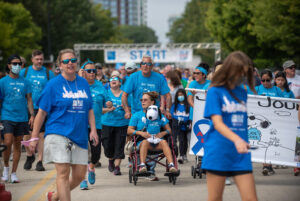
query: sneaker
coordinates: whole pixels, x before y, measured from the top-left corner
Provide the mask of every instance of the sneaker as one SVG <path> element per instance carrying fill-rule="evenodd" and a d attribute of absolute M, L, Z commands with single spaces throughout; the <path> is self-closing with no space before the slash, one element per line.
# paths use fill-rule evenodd
<path fill-rule="evenodd" d="M 268 166 L 269 174 L 270 175 L 276 174 L 275 173 L 275 172 L 272 167 L 273 166 Z"/>
<path fill-rule="evenodd" d="M 147 180 L 152 181 L 159 181 L 159 178 L 152 174 L 150 176 L 146 177 Z"/>
<path fill-rule="evenodd" d="M 46 200 L 48 201 L 52 201 L 52 199 L 54 192 L 47 192 L 46 195 Z"/>
<path fill-rule="evenodd" d="M 300 168 L 294 168 L 294 176 L 298 176 L 300 173 Z"/>
<path fill-rule="evenodd" d="M 185 155 L 184 154 L 183 159 L 184 162 L 188 162 L 187 156 Z"/>
<path fill-rule="evenodd" d="M 95 170 L 90 170 L 92 169 L 88 168 L 88 179 L 89 183 L 93 185 L 94 184 L 96 179 L 95 178 Z"/>
<path fill-rule="evenodd" d="M 115 168 L 114 161 L 115 160 L 109 160 L 109 163 L 108 168 L 109 172 L 113 172 Z"/>
<path fill-rule="evenodd" d="M 119 166 L 116 166 L 114 170 L 114 175 L 121 175 L 120 168 Z"/>
<path fill-rule="evenodd" d="M 169 170 L 169 172 L 173 173 L 177 173 L 177 169 L 175 168 L 173 164 L 169 164 L 168 166 Z"/>
<path fill-rule="evenodd" d="M 32 166 L 32 164 L 35 160 L 35 155 L 34 154 L 31 156 L 27 156 L 26 163 L 25 161 L 24 168 L 26 170 L 30 170 Z"/>
<path fill-rule="evenodd" d="M 232 183 L 229 177 L 226 177 L 225 184 L 226 185 L 231 185 Z"/>
<path fill-rule="evenodd" d="M 19 179 L 17 177 L 15 172 L 13 173 L 11 173 L 11 181 L 10 179 L 11 183 L 19 183 Z"/>
<path fill-rule="evenodd" d="M 3 182 L 7 182 L 9 179 L 9 167 L 4 167 L 1 179 Z"/>
<path fill-rule="evenodd" d="M 180 164 L 183 164 L 183 160 L 184 162 L 183 157 L 182 155 L 178 160 L 179 165 Z"/>
<path fill-rule="evenodd" d="M 144 165 L 140 165 L 139 169 L 139 173 L 146 173 L 147 172 L 147 168 L 146 165 L 142 164 Z"/>
<path fill-rule="evenodd" d="M 45 171 L 45 169 L 43 165 L 42 161 L 38 161 L 38 163 L 36 165 L 36 171 Z"/>
<path fill-rule="evenodd" d="M 95 165 L 96 168 L 100 168 L 102 165 L 100 161 L 98 161 Z"/>
<path fill-rule="evenodd" d="M 88 185 L 86 180 L 83 180 L 80 184 L 80 189 L 83 190 L 88 190 Z"/>
<path fill-rule="evenodd" d="M 268 176 L 269 174 L 269 170 L 267 166 L 264 166 L 263 169 L 262 173 L 264 176 Z"/>

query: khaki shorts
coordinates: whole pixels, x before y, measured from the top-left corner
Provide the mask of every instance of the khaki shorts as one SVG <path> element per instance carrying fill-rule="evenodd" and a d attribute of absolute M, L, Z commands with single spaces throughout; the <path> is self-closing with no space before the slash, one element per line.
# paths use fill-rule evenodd
<path fill-rule="evenodd" d="M 53 134 L 48 134 L 45 139 L 44 144 L 44 155 L 43 159 L 44 163 L 65 163 L 74 164 L 87 165 L 88 163 L 88 150 L 80 147 L 74 143 L 72 147 L 68 150 L 68 146 L 71 141 L 67 138 L 61 135 Z"/>

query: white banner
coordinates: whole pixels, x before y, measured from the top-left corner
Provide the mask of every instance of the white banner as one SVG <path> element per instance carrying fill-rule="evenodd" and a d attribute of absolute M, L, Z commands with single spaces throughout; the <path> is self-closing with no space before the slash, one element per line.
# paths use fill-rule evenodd
<path fill-rule="evenodd" d="M 298 118 L 297 103 L 299 100 L 294 99 L 280 98 L 261 96 L 248 95 L 248 101 L 247 105 L 248 109 L 248 136 L 250 145 L 254 148 L 250 150 L 252 154 L 252 162 L 269 163 L 278 165 L 282 165 L 300 167 L 300 130 Z M 200 92 L 196 94 L 194 98 L 194 108 L 192 128 L 190 144 L 190 154 L 203 156 L 203 143 L 205 143 L 204 136 L 212 124 L 211 121 L 203 118 L 205 103 L 205 90 L 196 90 Z"/>
<path fill-rule="evenodd" d="M 105 62 L 108 63 L 117 63 L 119 62 L 124 63 L 129 61 L 138 62 L 136 63 L 141 62 L 142 58 L 144 55 L 148 55 L 152 57 L 153 61 L 158 63 L 171 62 L 188 62 L 192 61 L 193 55 L 193 49 L 186 48 L 184 49 L 179 48 L 173 49 L 165 48 L 158 48 L 154 49 L 154 48 L 149 49 L 145 48 L 135 48 L 133 49 L 106 49 L 104 50 Z"/>

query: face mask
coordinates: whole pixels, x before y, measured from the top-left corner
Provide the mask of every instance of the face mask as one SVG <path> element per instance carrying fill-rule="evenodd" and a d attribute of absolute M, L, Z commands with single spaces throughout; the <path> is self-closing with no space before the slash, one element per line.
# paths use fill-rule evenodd
<path fill-rule="evenodd" d="M 20 70 L 21 70 L 21 66 L 17 64 L 18 65 L 12 65 L 11 72 L 15 74 L 19 74 Z"/>
<path fill-rule="evenodd" d="M 184 101 L 185 97 L 183 96 L 178 96 L 178 101 L 180 102 Z"/>

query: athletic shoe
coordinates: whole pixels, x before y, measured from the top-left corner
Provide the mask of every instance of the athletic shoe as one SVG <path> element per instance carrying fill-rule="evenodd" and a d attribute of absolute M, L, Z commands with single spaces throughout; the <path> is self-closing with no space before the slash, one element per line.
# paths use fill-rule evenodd
<path fill-rule="evenodd" d="M 120 168 L 119 166 L 116 166 L 114 170 L 114 175 L 121 175 Z"/>
<path fill-rule="evenodd" d="M 181 156 L 178 160 L 179 165 L 180 164 L 183 164 L 184 158 L 183 160 L 183 156 Z"/>
<path fill-rule="evenodd" d="M 300 168 L 294 168 L 294 176 L 298 176 L 300 173 Z"/>
<path fill-rule="evenodd" d="M 152 174 L 149 176 L 145 178 L 148 179 L 150 181 L 159 181 L 159 178 Z"/>
<path fill-rule="evenodd" d="M 46 200 L 48 201 L 52 201 L 52 197 L 54 193 L 55 192 L 47 192 L 46 195 Z"/>
<path fill-rule="evenodd" d="M 146 165 L 140 165 L 139 169 L 139 173 L 146 173 L 147 171 L 147 169 Z"/>
<path fill-rule="evenodd" d="M 1 179 L 3 182 L 7 182 L 9 179 L 9 167 L 4 167 Z"/>
<path fill-rule="evenodd" d="M 226 177 L 225 184 L 226 185 L 231 185 L 232 183 L 229 177 Z"/>
<path fill-rule="evenodd" d="M 38 161 L 36 165 L 36 171 L 45 171 L 45 169 L 43 165 L 42 161 Z"/>
<path fill-rule="evenodd" d="M 80 184 L 80 189 L 83 190 L 88 190 L 88 185 L 86 180 L 83 180 Z"/>
<path fill-rule="evenodd" d="M 14 173 L 11 173 L 11 183 L 19 183 L 20 182 L 16 175 L 15 171 Z"/>
<path fill-rule="evenodd" d="M 95 176 L 95 170 L 90 170 L 92 169 L 88 168 L 88 179 L 89 183 L 93 185 L 94 184 L 96 179 Z"/>
<path fill-rule="evenodd" d="M 262 173 L 264 176 L 268 176 L 269 174 L 269 168 L 266 166 L 264 166 L 262 172 Z"/>
<path fill-rule="evenodd" d="M 168 166 L 169 170 L 169 172 L 173 173 L 177 173 L 177 169 L 175 168 L 173 164 L 169 164 Z"/>
<path fill-rule="evenodd" d="M 114 161 L 115 160 L 109 160 L 109 163 L 108 168 L 109 172 L 113 172 L 115 168 Z"/>
<path fill-rule="evenodd" d="M 35 160 L 35 155 L 34 154 L 31 156 L 27 156 L 26 163 L 25 161 L 24 168 L 26 170 L 30 170 L 32 166 L 32 164 Z"/>

